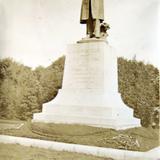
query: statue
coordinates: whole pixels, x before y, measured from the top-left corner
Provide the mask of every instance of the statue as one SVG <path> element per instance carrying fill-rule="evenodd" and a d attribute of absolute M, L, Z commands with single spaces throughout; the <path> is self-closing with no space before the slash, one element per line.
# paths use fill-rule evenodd
<path fill-rule="evenodd" d="M 87 26 L 87 28 L 86 33 L 89 38 L 94 38 L 92 37 L 99 38 L 107 36 L 107 32 L 106 34 L 107 29 L 109 29 L 109 25 L 105 23 L 101 23 L 104 21 L 104 1 L 102 0 L 82 0 L 81 14 L 80 21 L 81 24 L 86 24 Z M 101 30 L 105 31 L 105 33 L 102 33 L 101 35 Z M 102 27 L 103 29 L 100 28 Z"/>

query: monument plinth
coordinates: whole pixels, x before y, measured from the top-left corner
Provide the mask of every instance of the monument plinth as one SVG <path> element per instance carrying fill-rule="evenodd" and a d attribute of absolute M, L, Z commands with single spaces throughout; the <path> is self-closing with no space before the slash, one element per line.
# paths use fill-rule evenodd
<path fill-rule="evenodd" d="M 33 121 L 38 122 L 56 123 L 79 124 L 101 127 L 117 129 L 123 129 L 127 128 L 136 127 L 140 125 L 140 120 L 133 117 L 133 110 L 128 107 L 124 104 L 118 91 L 117 63 L 117 58 L 114 51 L 108 44 L 105 40 L 94 40 L 90 39 L 89 41 L 85 40 L 80 41 L 76 44 L 68 45 L 66 58 L 62 88 L 59 92 L 56 98 L 50 102 L 43 105 L 42 113 L 38 113 L 34 114 Z"/>

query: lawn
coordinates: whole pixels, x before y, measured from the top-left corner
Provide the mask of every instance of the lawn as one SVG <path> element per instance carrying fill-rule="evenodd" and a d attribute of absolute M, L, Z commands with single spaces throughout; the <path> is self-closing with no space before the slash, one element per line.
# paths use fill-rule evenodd
<path fill-rule="evenodd" d="M 0 160 L 112 160 L 114 159 L 106 158 L 102 158 L 88 155 L 75 153 L 55 151 L 51 150 L 43 149 L 32 147 L 26 147 L 22 146 L 15 144 L 17 145 L 7 144 L 0 144 Z"/>
<path fill-rule="evenodd" d="M 117 131 L 112 129 L 108 129 L 92 127 L 79 125 L 54 124 L 37 123 L 25 122 L 25 124 L 19 129 L 0 129 L 0 134 L 10 135 L 24 137 L 40 139 L 47 140 L 52 140 L 54 141 L 70 143 L 87 145 L 94 146 L 112 148 L 124 149 L 128 150 L 147 151 L 159 145 L 159 130 L 157 129 L 138 127 L 140 128 L 134 128 L 125 130 L 121 130 Z"/>
<path fill-rule="evenodd" d="M 25 123 L 22 121 L 18 121 L 4 120 L 0 119 L 0 128 L 1 130 L 12 129 L 18 129 Z"/>

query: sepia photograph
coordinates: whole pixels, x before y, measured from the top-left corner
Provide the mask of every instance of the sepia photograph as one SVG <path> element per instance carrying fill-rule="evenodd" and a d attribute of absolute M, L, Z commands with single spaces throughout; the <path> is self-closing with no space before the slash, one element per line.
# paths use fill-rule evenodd
<path fill-rule="evenodd" d="M 160 28 L 160 0 L 0 0 L 0 160 L 160 160 Z"/>

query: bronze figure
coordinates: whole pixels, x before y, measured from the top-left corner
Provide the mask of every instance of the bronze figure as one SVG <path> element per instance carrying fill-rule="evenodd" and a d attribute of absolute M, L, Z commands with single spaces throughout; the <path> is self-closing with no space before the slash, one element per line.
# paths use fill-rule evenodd
<path fill-rule="evenodd" d="M 100 38 L 100 28 L 101 24 L 104 20 L 104 1 L 102 0 L 82 0 L 81 14 L 80 21 L 81 24 L 87 24 L 87 34 L 89 37 L 90 38 L 94 37 L 99 38 Z"/>

